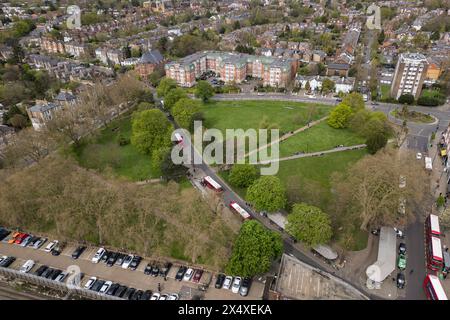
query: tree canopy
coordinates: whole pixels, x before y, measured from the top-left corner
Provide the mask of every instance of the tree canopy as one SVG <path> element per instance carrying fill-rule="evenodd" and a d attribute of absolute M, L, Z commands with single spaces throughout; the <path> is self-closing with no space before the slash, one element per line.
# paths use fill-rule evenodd
<path fill-rule="evenodd" d="M 169 92 L 165 93 L 164 106 L 167 110 L 171 110 L 175 104 L 175 103 L 181 99 L 188 98 L 187 93 L 181 88 L 172 88 Z"/>
<path fill-rule="evenodd" d="M 347 105 L 342 102 L 342 103 L 338 104 L 330 113 L 327 123 L 332 127 L 338 129 L 345 128 L 347 127 L 351 117 L 353 115 L 353 111 L 351 107 Z"/>
<path fill-rule="evenodd" d="M 166 94 L 171 90 L 177 87 L 176 81 L 170 78 L 165 77 L 160 81 L 158 86 L 157 87 L 157 95 L 160 97 L 165 97 Z"/>
<path fill-rule="evenodd" d="M 255 208 L 260 211 L 265 210 L 273 212 L 282 208 L 286 205 L 286 198 L 285 189 L 282 184 L 279 178 L 274 176 L 262 176 L 254 182 L 247 190 L 247 200 L 254 205 Z"/>
<path fill-rule="evenodd" d="M 190 130 L 192 126 L 194 120 L 200 120 L 202 117 L 201 110 L 199 102 L 188 98 L 182 98 L 176 103 L 172 109 L 172 114 L 175 120 L 180 127 Z"/>
<path fill-rule="evenodd" d="M 214 94 L 214 89 L 211 84 L 206 81 L 198 81 L 196 87 L 195 91 L 195 95 L 196 97 L 201 99 L 203 102 L 207 102 Z"/>
<path fill-rule="evenodd" d="M 229 180 L 234 186 L 245 188 L 249 186 L 257 179 L 259 175 L 258 170 L 255 166 L 248 164 L 235 164 L 230 171 Z"/>

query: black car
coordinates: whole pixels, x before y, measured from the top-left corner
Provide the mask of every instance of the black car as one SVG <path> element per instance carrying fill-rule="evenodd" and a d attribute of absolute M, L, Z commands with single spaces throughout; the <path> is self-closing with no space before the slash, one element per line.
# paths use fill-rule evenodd
<path fill-rule="evenodd" d="M 160 270 L 160 276 L 166 277 L 168 274 L 168 273 L 172 266 L 172 263 L 171 262 L 167 262 Z"/>
<path fill-rule="evenodd" d="M 120 286 L 118 283 L 113 283 L 108 289 L 106 292 L 106 295 L 114 295 L 114 294 L 116 291 Z"/>
<path fill-rule="evenodd" d="M 153 277 L 157 277 L 159 275 L 159 271 L 160 269 L 158 265 L 156 264 L 155 264 L 152 269 L 151 274 Z"/>
<path fill-rule="evenodd" d="M 29 247 L 35 246 L 34 245 L 38 240 L 40 240 L 40 237 L 34 236 L 32 236 L 32 237 L 26 246 Z"/>
<path fill-rule="evenodd" d="M 41 276 L 48 268 L 49 267 L 45 265 L 41 265 L 35 272 L 34 274 L 37 276 Z"/>
<path fill-rule="evenodd" d="M 180 267 L 177 273 L 175 278 L 176 280 L 180 281 L 184 278 L 183 277 L 187 270 L 187 267 L 183 266 L 180 266 Z"/>
<path fill-rule="evenodd" d="M 45 278 L 49 278 L 53 272 L 55 270 L 52 268 L 47 268 L 49 269 L 45 269 L 47 270 L 41 274 L 41 277 Z"/>
<path fill-rule="evenodd" d="M 107 266 L 112 267 L 116 261 L 118 256 L 118 253 L 114 252 L 112 252 L 110 256 L 109 256 L 107 261 L 106 264 Z"/>
<path fill-rule="evenodd" d="M 113 296 L 118 297 L 122 297 L 125 293 L 128 288 L 128 287 L 123 285 L 119 285 L 119 286 L 113 295 Z"/>
<path fill-rule="evenodd" d="M 153 268 L 153 266 L 149 263 L 148 263 L 145 268 L 144 270 L 144 274 L 149 275 L 151 275 Z"/>
<path fill-rule="evenodd" d="M 1 260 L 0 267 L 8 268 L 6 267 L 9 267 L 16 259 L 16 258 L 11 256 L 6 258 L 2 261 Z"/>
<path fill-rule="evenodd" d="M 118 253 L 117 259 L 115 263 L 116 266 L 121 266 L 123 262 L 125 257 L 127 256 L 126 254 Z"/>
<path fill-rule="evenodd" d="M 396 282 L 397 286 L 399 289 L 403 289 L 405 285 L 405 277 L 403 273 L 398 273 L 397 275 Z"/>
<path fill-rule="evenodd" d="M 152 295 L 152 291 L 151 290 L 147 290 L 141 295 L 140 300 L 150 300 L 150 299 Z"/>
<path fill-rule="evenodd" d="M 61 254 L 61 250 L 60 248 L 56 248 L 51 250 L 51 254 L 54 256 L 59 256 Z"/>
<path fill-rule="evenodd" d="M 78 259 L 82 253 L 83 253 L 86 248 L 85 246 L 78 246 L 72 254 L 73 255 L 71 255 L 73 259 Z"/>
<path fill-rule="evenodd" d="M 95 281 L 95 282 L 91 288 L 92 291 L 99 292 L 102 287 L 105 283 L 107 281 L 102 280 L 99 280 Z"/>
<path fill-rule="evenodd" d="M 224 281 L 226 276 L 223 274 L 218 274 L 217 277 L 217 279 L 215 283 L 215 288 L 219 289 L 222 288 L 223 284 Z"/>
<path fill-rule="evenodd" d="M 135 291 L 131 297 L 130 301 L 131 300 L 140 300 L 141 296 L 145 293 L 141 290 L 136 290 L 138 291 Z"/>
<path fill-rule="evenodd" d="M 52 273 L 50 277 L 50 279 L 55 280 L 62 272 L 62 270 L 56 269 L 52 272 Z"/>
<path fill-rule="evenodd" d="M 137 290 L 134 288 L 127 288 L 125 292 L 122 297 L 124 299 L 131 300 L 130 298 L 134 293 Z"/>
<path fill-rule="evenodd" d="M 132 270 L 136 270 L 136 269 L 140 263 L 142 259 L 140 256 L 134 256 L 130 264 L 129 268 Z"/>
<path fill-rule="evenodd" d="M 0 227 L 0 241 L 6 238 L 11 232 L 6 229 L 2 227 Z"/>
<path fill-rule="evenodd" d="M 111 252 L 105 250 L 105 252 L 102 256 L 100 260 L 100 262 L 102 262 L 106 263 L 111 253 Z"/>

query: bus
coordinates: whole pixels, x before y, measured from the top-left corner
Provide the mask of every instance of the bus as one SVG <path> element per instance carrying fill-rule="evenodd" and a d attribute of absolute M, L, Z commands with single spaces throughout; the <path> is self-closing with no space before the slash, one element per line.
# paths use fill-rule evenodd
<path fill-rule="evenodd" d="M 179 133 L 175 133 L 174 135 L 176 140 L 175 141 L 176 144 L 182 143 L 183 142 L 183 138 L 182 137 Z"/>
<path fill-rule="evenodd" d="M 229 207 L 230 205 L 230 208 L 237 212 L 243 219 L 243 220 L 247 220 L 251 218 L 250 214 L 239 205 L 238 203 L 231 201 Z"/>
<path fill-rule="evenodd" d="M 426 233 L 427 237 L 432 236 L 440 237 L 441 234 L 439 224 L 439 219 L 437 215 L 431 214 L 427 217 L 427 218 L 425 222 Z"/>
<path fill-rule="evenodd" d="M 427 266 L 430 270 L 435 271 L 441 271 L 443 267 L 443 256 L 441 242 L 440 238 L 433 236 L 429 237 L 427 237 Z"/>
<path fill-rule="evenodd" d="M 434 275 L 427 275 L 423 283 L 423 287 L 426 295 L 429 300 L 448 300 L 448 299 L 438 277 Z"/>
<path fill-rule="evenodd" d="M 202 180 L 202 184 L 206 185 L 207 186 L 217 192 L 219 192 L 223 191 L 222 186 L 209 176 L 205 176 Z"/>

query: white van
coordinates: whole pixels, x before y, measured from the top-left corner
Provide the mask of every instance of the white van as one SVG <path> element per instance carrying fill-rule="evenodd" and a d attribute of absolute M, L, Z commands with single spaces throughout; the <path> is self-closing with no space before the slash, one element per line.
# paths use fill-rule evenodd
<path fill-rule="evenodd" d="M 35 263 L 33 260 L 27 260 L 22 266 L 19 270 L 19 271 L 23 273 L 27 273 L 34 267 Z"/>
<path fill-rule="evenodd" d="M 103 255 L 105 254 L 106 250 L 103 248 L 99 248 L 98 250 L 92 259 L 93 264 L 94 263 L 98 263 Z"/>

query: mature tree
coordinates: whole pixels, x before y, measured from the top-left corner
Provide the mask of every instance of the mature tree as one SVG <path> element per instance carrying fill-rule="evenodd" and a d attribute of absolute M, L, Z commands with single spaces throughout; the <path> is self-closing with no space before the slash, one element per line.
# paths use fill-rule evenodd
<path fill-rule="evenodd" d="M 277 233 L 266 229 L 262 224 L 255 220 L 245 221 L 241 228 L 238 236 L 234 243 L 231 257 L 225 269 L 228 274 L 239 276 L 250 277 L 268 272 L 273 261 L 282 254 L 283 246 L 281 236 Z"/>
<path fill-rule="evenodd" d="M 259 211 L 266 210 L 272 212 L 284 208 L 286 204 L 286 198 L 285 189 L 282 184 L 279 178 L 272 176 L 262 176 L 254 182 L 247 190 L 247 200 L 254 205 L 255 208 Z"/>
<path fill-rule="evenodd" d="M 298 240 L 302 241 L 309 246 L 313 246 L 326 243 L 331 239 L 332 234 L 331 221 L 328 215 L 319 208 L 303 203 L 299 203 L 293 205 L 292 213 L 287 216 L 286 231 L 292 235 Z"/>
<path fill-rule="evenodd" d="M 328 119 L 327 122 L 331 127 L 338 129 L 347 127 L 350 119 L 353 114 L 353 111 L 351 107 L 347 105 L 342 102 L 338 105 L 331 111 Z"/>
<path fill-rule="evenodd" d="M 200 120 L 202 117 L 201 112 L 201 108 L 199 102 L 188 98 L 184 98 L 179 100 L 172 109 L 172 114 L 175 120 L 179 126 L 188 130 L 192 129 L 193 121 L 196 120 Z"/>
<path fill-rule="evenodd" d="M 414 103 L 414 96 L 411 94 L 403 94 L 398 98 L 398 102 L 402 104 L 405 104 L 410 105 Z"/>
<path fill-rule="evenodd" d="M 159 97 L 163 97 L 171 90 L 177 87 L 176 81 L 170 78 L 165 77 L 160 81 L 158 86 L 157 89 L 157 94 Z"/>
<path fill-rule="evenodd" d="M 441 226 L 446 230 L 450 230 L 450 207 L 447 207 L 442 213 L 439 217 L 439 222 L 440 226 Z"/>
<path fill-rule="evenodd" d="M 374 154 L 379 150 L 385 147 L 387 143 L 388 140 L 386 135 L 381 132 L 374 132 L 370 134 L 369 135 L 366 141 L 367 149 L 368 150 L 370 154 Z"/>
<path fill-rule="evenodd" d="M 328 94 L 326 93 L 334 92 L 335 88 L 335 82 L 328 78 L 325 78 L 322 84 L 322 89 L 321 87 L 322 92 Z"/>
<path fill-rule="evenodd" d="M 366 108 L 365 107 L 365 105 L 363 97 L 360 93 L 354 92 L 350 93 L 349 93 L 344 96 L 342 103 L 350 107 L 355 111 Z"/>
<path fill-rule="evenodd" d="M 152 157 L 152 167 L 154 174 L 161 177 L 166 180 L 171 180 L 178 181 L 182 178 L 185 177 L 188 171 L 188 168 L 182 165 L 174 164 L 171 158 L 171 147 L 164 147 L 158 149 L 153 152 Z"/>
<path fill-rule="evenodd" d="M 141 153 L 152 154 L 153 151 L 169 145 L 171 143 L 170 139 L 173 127 L 169 121 L 168 121 L 163 112 L 158 109 L 153 109 L 149 110 L 145 110 L 140 112 L 136 112 L 133 116 L 132 123 L 132 127 L 131 142 Z"/>
<path fill-rule="evenodd" d="M 187 93 L 181 88 L 175 88 L 171 90 L 165 95 L 164 101 L 164 105 L 165 109 L 170 110 L 173 108 L 173 107 L 179 100 L 188 98 Z"/>
<path fill-rule="evenodd" d="M 198 81 L 197 86 L 196 84 L 195 95 L 196 97 L 201 99 L 203 102 L 207 102 L 214 94 L 214 89 L 210 83 L 206 81 Z"/>
<path fill-rule="evenodd" d="M 246 188 L 253 184 L 253 182 L 257 179 L 259 175 L 258 170 L 255 166 L 248 164 L 235 164 L 230 171 L 229 179 L 232 184 L 238 187 Z"/>
<path fill-rule="evenodd" d="M 362 230 L 367 230 L 368 226 L 391 225 L 396 223 L 398 218 L 406 219 L 413 216 L 412 212 L 417 212 L 430 205 L 429 178 L 421 162 L 412 161 L 415 155 L 408 152 L 400 154 L 397 150 L 385 150 L 370 156 L 366 156 L 348 169 L 345 174 L 336 174 L 333 178 L 333 189 L 336 195 L 336 214 L 341 217 L 348 217 L 353 223 L 359 223 Z M 407 206 L 406 215 L 398 214 L 399 199 L 405 199 Z M 406 187 L 400 189 L 399 184 L 401 175 L 406 179 Z"/>

